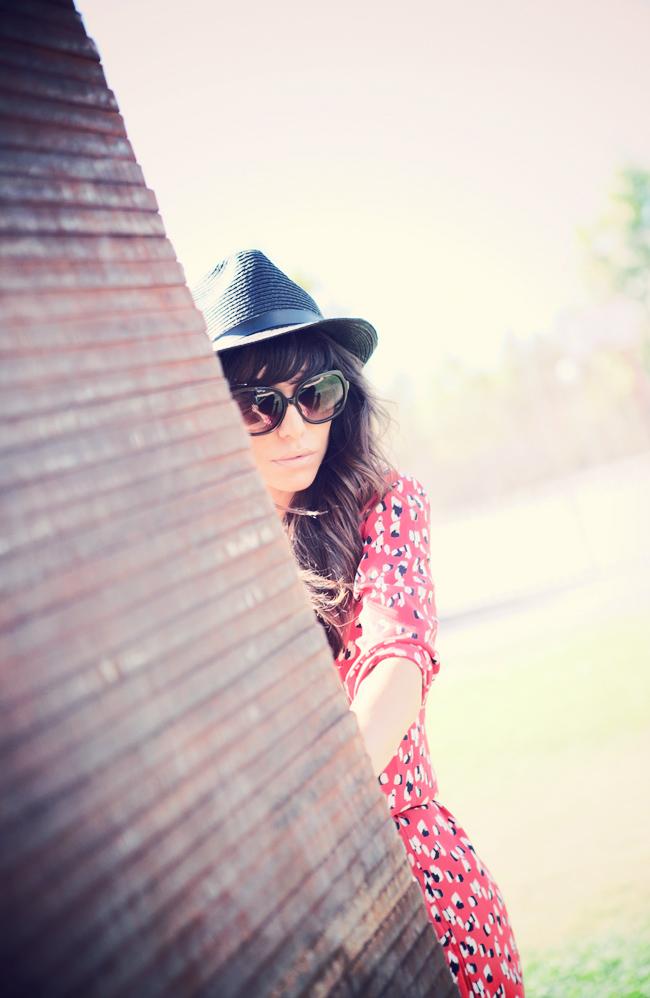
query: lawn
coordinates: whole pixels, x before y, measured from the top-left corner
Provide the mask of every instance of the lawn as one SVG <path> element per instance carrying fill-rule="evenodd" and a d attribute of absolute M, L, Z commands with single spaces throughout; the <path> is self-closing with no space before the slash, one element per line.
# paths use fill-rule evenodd
<path fill-rule="evenodd" d="M 646 924 L 644 937 L 626 939 L 622 934 L 602 937 L 587 944 L 579 944 L 556 951 L 552 950 L 526 960 L 526 981 L 527 995 L 531 998 L 585 998 L 593 996 L 600 998 L 647 998 L 650 993 L 650 951 Z"/>
<path fill-rule="evenodd" d="M 522 954 L 529 998 L 650 995 L 650 828 L 647 769 L 650 758 L 650 597 L 637 578 L 630 577 L 609 588 L 598 585 L 558 594 L 518 612 L 480 618 L 463 628 L 441 625 L 439 641 L 442 670 L 429 695 L 427 725 L 432 757 L 439 779 L 441 800 L 454 812 L 503 890 Z"/>

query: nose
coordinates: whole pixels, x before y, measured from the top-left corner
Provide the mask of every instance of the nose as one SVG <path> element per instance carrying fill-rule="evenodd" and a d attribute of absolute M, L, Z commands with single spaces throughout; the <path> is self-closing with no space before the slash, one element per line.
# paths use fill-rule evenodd
<path fill-rule="evenodd" d="M 278 428 L 278 433 L 281 438 L 296 439 L 302 435 L 305 427 L 305 423 L 296 405 L 289 404 L 286 411 L 282 422 Z"/>

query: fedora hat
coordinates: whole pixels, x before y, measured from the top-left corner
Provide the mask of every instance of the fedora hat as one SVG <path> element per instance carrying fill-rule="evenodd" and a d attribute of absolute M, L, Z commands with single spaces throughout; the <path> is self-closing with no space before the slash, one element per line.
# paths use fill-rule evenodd
<path fill-rule="evenodd" d="M 260 341 L 286 333 L 307 330 L 322 330 L 353 353 L 365 364 L 377 346 L 377 332 L 370 323 L 360 318 L 324 318 L 314 299 L 267 258 L 259 249 L 237 251 L 216 265 L 192 290 L 193 301 L 203 313 L 214 352 L 218 353 L 242 345 Z"/>

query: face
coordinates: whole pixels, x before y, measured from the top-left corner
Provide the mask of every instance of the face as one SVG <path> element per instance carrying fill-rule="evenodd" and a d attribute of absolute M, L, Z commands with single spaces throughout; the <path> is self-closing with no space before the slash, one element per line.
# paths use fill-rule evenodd
<path fill-rule="evenodd" d="M 280 507 L 279 514 L 290 504 L 294 494 L 310 486 L 313 482 L 326 452 L 332 423 L 310 424 L 303 419 L 296 406 L 289 405 L 281 424 L 271 432 L 261 435 L 251 435 L 250 440 L 255 463 L 275 503 Z M 303 379 L 300 373 L 292 382 L 277 383 L 269 387 L 277 388 L 289 398 L 293 395 L 297 384 Z M 261 374 L 256 380 L 262 380 Z"/>

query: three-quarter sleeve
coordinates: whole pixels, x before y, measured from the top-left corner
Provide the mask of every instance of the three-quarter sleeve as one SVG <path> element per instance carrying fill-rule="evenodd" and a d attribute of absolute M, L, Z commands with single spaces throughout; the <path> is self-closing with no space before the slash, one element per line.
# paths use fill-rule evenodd
<path fill-rule="evenodd" d="M 419 666 L 422 677 L 422 706 L 440 664 L 435 645 L 438 622 L 430 563 L 430 505 L 426 491 L 417 479 L 406 475 L 397 475 L 384 496 L 369 512 L 362 525 L 363 554 L 355 576 L 353 595 L 358 614 L 352 627 L 350 642 L 343 655 L 350 660 L 350 667 L 345 677 L 345 686 L 350 701 L 354 699 L 361 683 L 382 660 L 395 657 L 409 659 Z"/>

